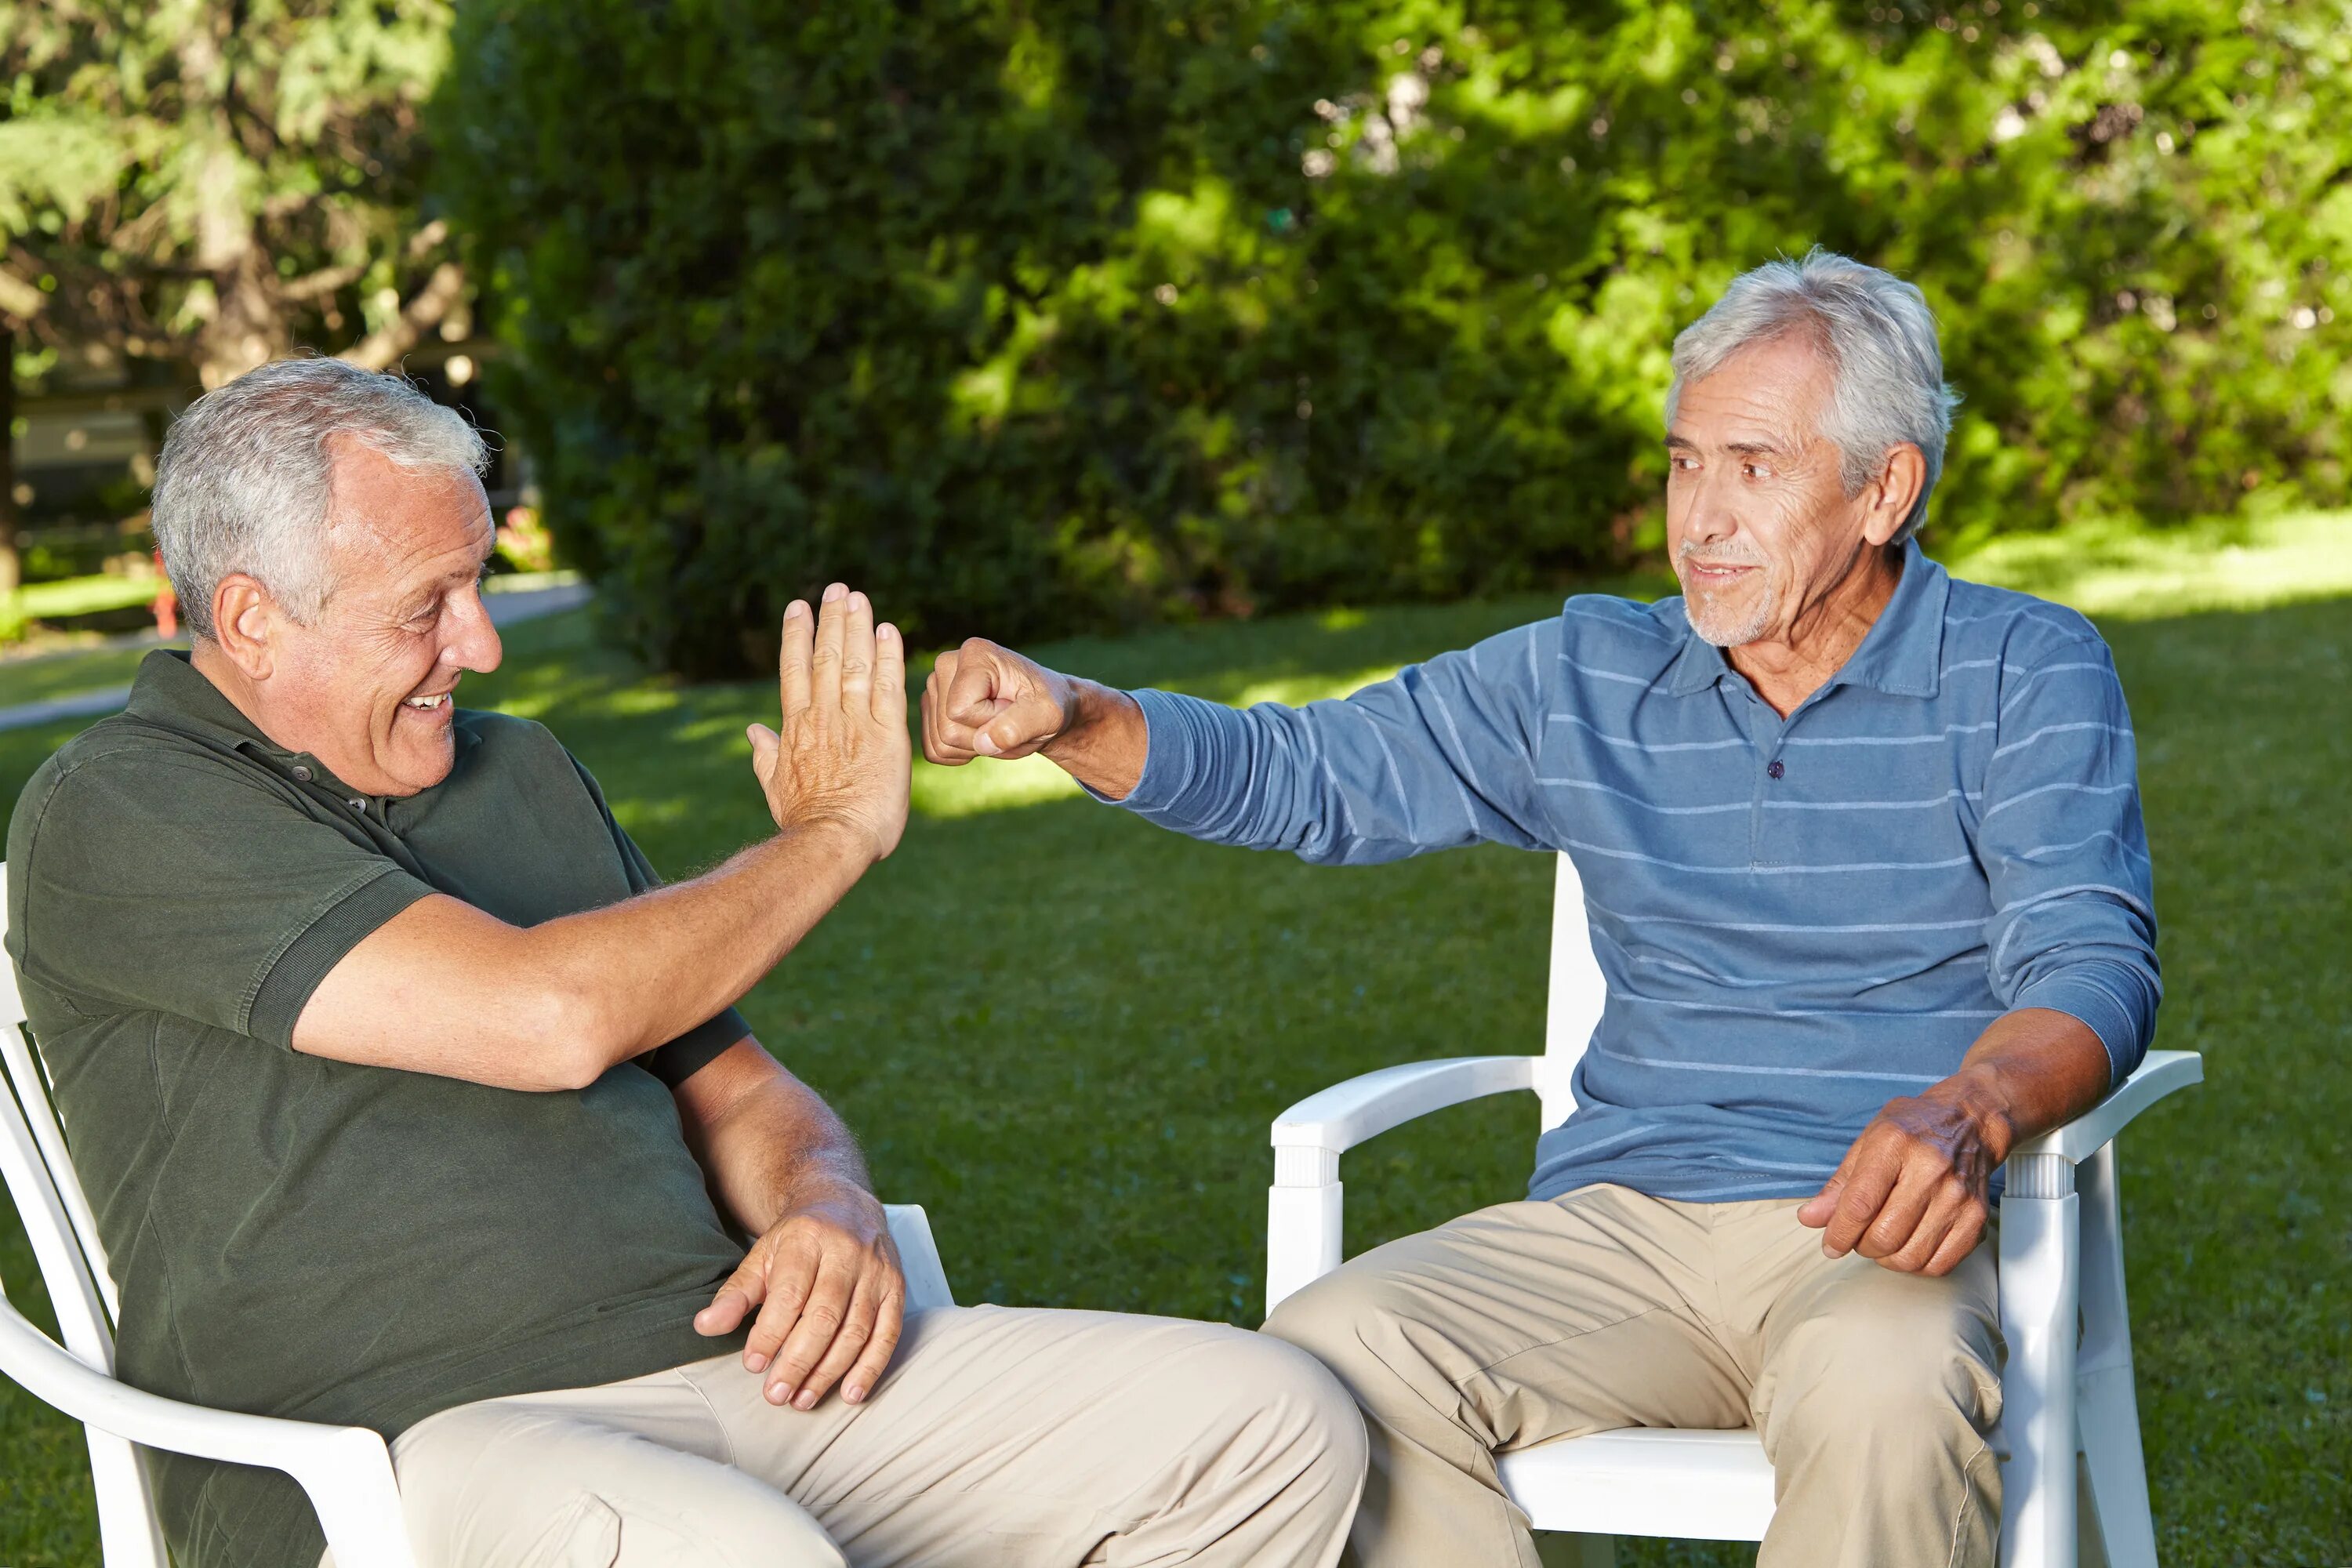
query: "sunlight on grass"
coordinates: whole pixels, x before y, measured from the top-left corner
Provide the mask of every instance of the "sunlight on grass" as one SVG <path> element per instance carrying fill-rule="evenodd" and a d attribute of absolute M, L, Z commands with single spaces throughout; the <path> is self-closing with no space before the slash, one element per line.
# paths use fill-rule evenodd
<path fill-rule="evenodd" d="M 2057 533 L 2002 537 L 1947 563 L 1957 575 L 2056 599 L 2095 617 L 2136 620 L 2213 609 L 2247 610 L 2352 594 L 2352 512 L 2292 513 L 2262 520 L 2218 520 L 2155 531 L 2126 522 L 2083 525 Z"/>

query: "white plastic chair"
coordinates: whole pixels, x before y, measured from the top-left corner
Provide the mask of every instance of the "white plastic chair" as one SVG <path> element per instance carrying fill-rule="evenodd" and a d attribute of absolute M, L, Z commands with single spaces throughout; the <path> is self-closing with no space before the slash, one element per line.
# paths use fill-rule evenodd
<path fill-rule="evenodd" d="M 13 1095 L 0 1090 L 0 1173 L 27 1233 L 65 1341 L 63 1347 L 40 1331 L 0 1295 L 0 1373 L 86 1426 L 105 1568 L 170 1568 L 148 1479 L 132 1445 L 284 1470 L 302 1487 L 320 1518 L 338 1568 L 416 1568 L 404 1534 L 388 1447 L 375 1431 L 224 1412 L 150 1394 L 115 1380 L 110 1326 L 121 1306 L 90 1210 L 51 1108 L 47 1070 L 29 1043 L 13 964 L 0 965 L 0 1055 Z M 952 1305 L 950 1291 L 922 1207 L 887 1205 L 887 1223 L 905 1266 L 909 1310 Z M 5 934 L 5 867 L 0 865 L 0 934 Z"/>
<path fill-rule="evenodd" d="M 2076 1568 L 2079 1535 L 2116 1568 L 2155 1568 L 2157 1557 L 2134 1394 L 2114 1141 L 2127 1121 L 2163 1097 L 2202 1080 L 2201 1060 L 2195 1052 L 2153 1051 L 2126 1082 L 2083 1117 L 2011 1151 L 1999 1229 L 2000 1319 L 2010 1354 L 2003 1376 L 2001 1563 L 2004 1568 Z M 1545 1055 L 1456 1058 L 1391 1067 L 1356 1078 L 1297 1102 L 1274 1123 L 1267 1266 L 1267 1310 L 1342 1262 L 1340 1153 L 1426 1112 L 1495 1093 L 1532 1089 L 1539 1097 L 1542 1127 L 1556 1126 L 1574 1107 L 1570 1079 L 1601 1015 L 1606 986 L 1591 951 L 1580 878 L 1568 856 L 1559 856 Z M 1774 1510 L 1773 1472 L 1755 1432 L 1631 1428 L 1536 1445 L 1501 1456 L 1501 1485 L 1538 1531 L 1584 1535 L 1584 1563 L 1606 1563 L 1614 1535 L 1759 1542 Z M 2092 1507 L 2078 1518 L 2077 1455 Z"/>

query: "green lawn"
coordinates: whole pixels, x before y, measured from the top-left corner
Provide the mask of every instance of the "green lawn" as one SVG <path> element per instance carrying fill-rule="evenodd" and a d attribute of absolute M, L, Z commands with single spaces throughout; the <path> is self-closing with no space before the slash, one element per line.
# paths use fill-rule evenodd
<path fill-rule="evenodd" d="M 887 1194 L 928 1205 L 961 1299 L 1157 1310 L 1255 1322 L 1260 1302 L 1267 1121 L 1295 1098 L 1360 1070 L 1425 1056 L 1539 1048 L 1549 867 L 1538 858 L 1490 849 L 1345 871 L 1191 844 L 1074 796 L 1043 766 L 921 772 L 905 845 L 743 1005 L 766 1043 L 837 1103 L 863 1137 Z M 1985 558 L 1985 569 L 2077 597 L 2099 612 L 2134 702 L 2164 920 L 2162 1045 L 2207 1052 L 2210 1083 L 2137 1126 L 2124 1157 L 2140 1394 L 2165 1561 L 2179 1565 L 2352 1563 L 2352 1100 L 2347 804 L 2352 758 L 2352 521 L 2295 519 L 2236 542 L 2251 566 L 2198 568 L 2174 549 L 2116 545 L 2078 571 L 2052 554 Z M 575 614 L 515 628 L 499 674 L 467 683 L 466 699 L 542 718 L 597 772 L 625 824 L 672 875 L 709 865 L 763 826 L 740 726 L 773 705 L 760 686 L 684 689 L 633 669 Z M 1037 649 L 1047 659 L 1118 682 L 1164 684 L 1224 700 L 1319 695 L 1547 612 L 1550 600 L 1296 617 Z M 1385 1137 L 1349 1160 L 1350 1248 L 1517 1192 L 1536 1131 L 1533 1100 L 1516 1096 L 1444 1113 Z M 24 1568 L 98 1561 L 78 1434 L 11 1387 L 0 1386 L 0 1563 Z M 76 726 L 0 734 L 0 803 Z M 0 1268 L 16 1301 L 45 1316 L 26 1243 L 0 1204 Z M 1746 1563 L 1747 1552 L 1640 1544 L 1620 1560 L 1645 1564 Z"/>

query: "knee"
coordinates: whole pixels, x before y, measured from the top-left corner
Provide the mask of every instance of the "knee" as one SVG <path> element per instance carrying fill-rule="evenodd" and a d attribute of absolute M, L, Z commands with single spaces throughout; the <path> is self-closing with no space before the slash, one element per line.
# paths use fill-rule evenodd
<path fill-rule="evenodd" d="M 1791 1442 L 1801 1450 L 1841 1449 L 1876 1454 L 1922 1442 L 1944 1448 L 1988 1435 L 1999 1419 L 2001 1397 L 1998 1369 L 1990 1347 L 1944 1317 L 1895 1314 L 1867 1321 L 1822 1320 L 1799 1325 L 1777 1355 L 1756 1417 L 1769 1448 Z"/>
<path fill-rule="evenodd" d="M 1361 1388 L 1363 1374 L 1381 1361 L 1370 1343 L 1385 1325 L 1396 1321 L 1398 1307 L 1380 1275 L 1343 1268 L 1319 1278 L 1285 1300 L 1267 1319 L 1262 1332 L 1302 1350 L 1338 1374 L 1351 1388 Z"/>
<path fill-rule="evenodd" d="M 1229 1392 L 1228 1421 L 1237 1428 L 1256 1426 L 1269 1439 L 1262 1452 L 1286 1451 L 1318 1468 L 1360 1475 L 1365 1464 L 1366 1444 L 1361 1411 L 1336 1376 L 1312 1354 L 1277 1337 L 1235 1330 L 1222 1337 L 1215 1352 L 1217 1386 Z"/>

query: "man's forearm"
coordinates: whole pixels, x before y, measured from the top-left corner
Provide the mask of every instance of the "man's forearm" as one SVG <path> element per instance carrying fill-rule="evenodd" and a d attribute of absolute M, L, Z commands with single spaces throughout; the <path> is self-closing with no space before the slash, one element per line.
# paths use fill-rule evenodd
<path fill-rule="evenodd" d="M 2063 1124 L 2095 1106 L 2111 1088 L 2112 1068 L 2108 1052 L 2095 1031 L 2071 1015 L 2045 1008 L 2021 1008 L 2003 1015 L 1983 1032 L 1954 1074 L 1925 1092 L 1922 1100 L 1943 1100 L 1960 1107 L 1985 1128 L 1988 1146 L 1996 1163 L 2017 1144 Z"/>
<path fill-rule="evenodd" d="M 748 847 L 701 877 L 653 890 L 619 904 L 548 922 L 520 933 L 530 952 L 520 973 L 547 973 L 582 999 L 583 1029 L 603 1047 L 607 1067 L 662 1045 L 734 1003 L 803 940 L 869 868 L 872 859 L 857 836 L 820 826 L 792 829 Z"/>
<path fill-rule="evenodd" d="M 821 1098 L 748 1037 L 686 1080 L 677 1090 L 686 1136 L 721 1203 L 742 1228 L 754 1236 L 764 1232 L 785 1215 L 841 1196 L 871 1195 L 871 1179 L 851 1132 Z"/>
<path fill-rule="evenodd" d="M 854 831 L 815 824 L 779 834 L 740 852 L 710 873 L 606 907 L 520 929 L 446 895 L 425 898 L 386 923 L 347 955 L 314 993 L 293 1031 L 296 1049 L 335 1059 L 442 1074 L 499 1087 L 540 1090 L 584 1087 L 610 1068 L 674 1038 L 732 1004 L 801 941 L 872 863 L 871 841 Z"/>
<path fill-rule="evenodd" d="M 1067 681 L 1066 710 L 1072 716 L 1060 733 L 1041 748 L 1042 752 L 1078 781 L 1112 800 L 1122 800 L 1139 784 L 1149 752 L 1149 727 L 1140 704 L 1124 691 L 1075 678 L 1063 678 Z"/>

